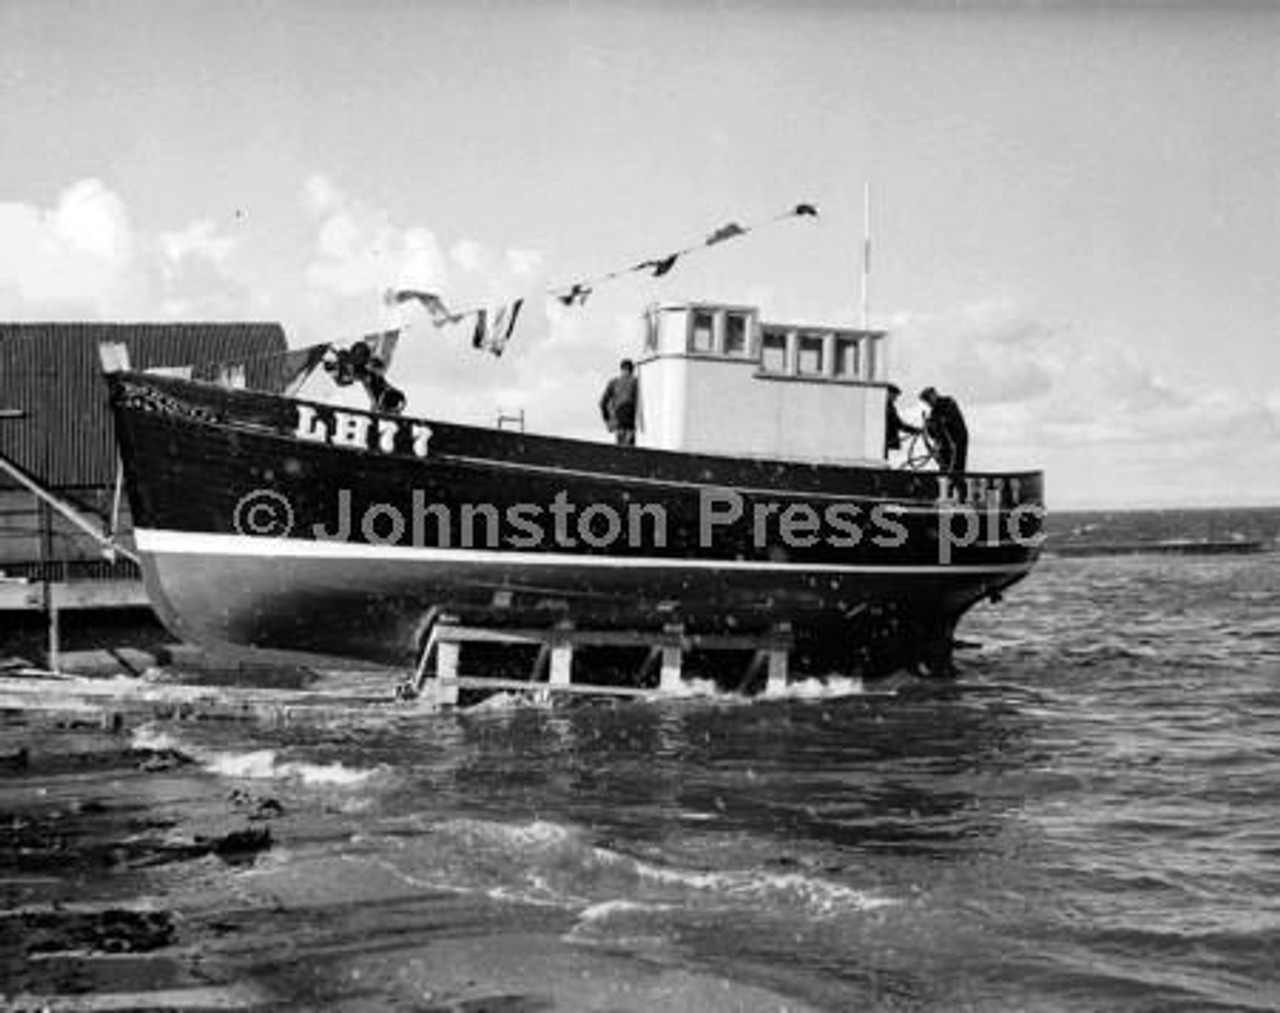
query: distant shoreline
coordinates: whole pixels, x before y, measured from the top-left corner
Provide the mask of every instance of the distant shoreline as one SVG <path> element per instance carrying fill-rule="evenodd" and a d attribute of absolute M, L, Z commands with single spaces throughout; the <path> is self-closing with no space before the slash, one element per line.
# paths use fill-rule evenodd
<path fill-rule="evenodd" d="M 1263 540 L 1167 541 L 1140 541 L 1120 543 L 1068 544 L 1054 545 L 1051 538 L 1046 544 L 1045 554 L 1049 556 L 1073 557 L 1151 554 L 1176 555 L 1242 555 L 1262 553 L 1272 550 Z"/>

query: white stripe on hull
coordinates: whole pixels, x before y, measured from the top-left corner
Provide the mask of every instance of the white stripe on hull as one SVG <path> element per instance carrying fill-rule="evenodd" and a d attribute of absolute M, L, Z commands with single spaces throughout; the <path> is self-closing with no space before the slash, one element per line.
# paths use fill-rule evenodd
<path fill-rule="evenodd" d="M 188 532 L 141 528 L 134 531 L 136 545 L 140 552 L 159 555 L 227 556 L 305 559 L 384 561 L 511 566 L 515 567 L 640 568 L 655 570 L 711 570 L 749 572 L 910 575 L 973 574 L 1011 575 L 1029 572 L 1034 561 L 980 565 L 938 564 L 923 565 L 802 563 L 662 557 L 615 556 L 560 552 L 534 552 L 465 548 L 442 548 Z"/>

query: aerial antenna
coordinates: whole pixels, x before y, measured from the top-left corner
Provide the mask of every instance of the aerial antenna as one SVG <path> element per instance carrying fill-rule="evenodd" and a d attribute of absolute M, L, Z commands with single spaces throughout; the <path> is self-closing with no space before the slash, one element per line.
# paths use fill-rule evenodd
<path fill-rule="evenodd" d="M 869 327 L 869 281 L 871 266 L 871 184 L 868 180 L 864 186 L 864 237 L 862 261 L 860 308 L 861 328 L 866 331 Z"/>

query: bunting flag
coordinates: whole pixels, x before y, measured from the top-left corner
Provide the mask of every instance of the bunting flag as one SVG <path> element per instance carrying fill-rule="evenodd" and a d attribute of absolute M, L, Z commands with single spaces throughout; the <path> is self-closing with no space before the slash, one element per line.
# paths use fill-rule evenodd
<path fill-rule="evenodd" d="M 644 260 L 627 269 L 617 270 L 594 278 L 576 282 L 570 286 L 551 289 L 547 294 L 554 295 L 566 306 L 583 305 L 596 286 L 604 282 L 618 279 L 630 273 L 644 272 L 654 277 L 662 277 L 671 271 L 682 256 L 743 236 L 762 226 L 743 225 L 736 222 L 730 222 L 711 233 L 701 244 L 680 249 L 661 256 Z M 764 223 L 769 224 L 793 217 L 819 217 L 817 205 L 802 201 Z"/>
<path fill-rule="evenodd" d="M 365 336 L 360 340 L 369 347 L 370 355 L 369 364 L 372 368 L 384 371 L 389 369 L 400 337 L 400 329 L 395 329 Z"/>
<path fill-rule="evenodd" d="M 635 270 L 642 270 L 646 269 L 651 271 L 653 277 L 661 277 L 668 273 L 675 265 L 680 255 L 677 253 L 662 258 L 645 261 L 638 265 Z"/>
<path fill-rule="evenodd" d="M 384 296 L 388 305 L 416 302 L 422 305 L 437 329 L 473 317 L 472 347 L 488 350 L 496 356 L 502 354 L 513 332 L 524 302 L 523 298 L 497 308 L 471 308 L 459 311 L 450 310 L 441 297 L 433 293 L 414 289 L 389 289 Z M 744 225 L 734 221 L 721 226 L 705 238 L 701 244 L 684 248 L 642 261 L 634 266 L 547 290 L 546 294 L 568 307 L 584 305 L 599 284 L 617 279 L 631 273 L 645 272 L 657 279 L 667 275 L 683 256 L 746 235 L 762 225 Z M 818 217 L 818 209 L 813 203 L 798 203 L 764 223 L 769 224 L 793 217 Z M 329 365 L 341 384 L 344 372 Z"/>
<path fill-rule="evenodd" d="M 247 388 L 252 364 L 256 365 L 256 389 L 289 397 L 296 396 L 311 376 L 322 366 L 340 387 L 362 382 L 368 392 L 376 410 L 395 413 L 402 409 L 405 402 L 404 396 L 386 381 L 385 376 L 394 355 L 401 333 L 398 329 L 368 334 L 347 344 L 325 342 L 290 350 L 255 356 L 243 361 L 227 361 L 208 364 L 206 377 L 219 385 L 232 388 Z"/>
<path fill-rule="evenodd" d="M 328 343 L 322 343 L 287 352 L 282 358 L 278 367 L 277 387 L 286 396 L 291 396 L 297 393 L 323 361 L 326 353 L 333 347 Z"/>
<path fill-rule="evenodd" d="M 334 344 L 323 346 L 322 360 L 326 371 L 332 373 L 336 382 L 343 387 L 355 382 L 364 380 L 368 375 L 383 375 L 389 366 L 401 333 L 398 329 L 366 335 L 344 347 Z"/>
<path fill-rule="evenodd" d="M 707 237 L 704 245 L 709 246 L 714 245 L 739 236 L 745 235 L 749 231 L 733 221 L 717 229 L 717 230 Z"/>
<path fill-rule="evenodd" d="M 564 306 L 585 305 L 589 297 L 592 293 L 592 288 L 582 283 L 574 283 L 566 293 L 556 296 Z"/>
<path fill-rule="evenodd" d="M 385 301 L 389 304 L 401 304 L 412 301 L 420 302 L 437 328 L 456 323 L 464 319 L 467 314 L 452 313 L 438 295 L 426 291 L 403 289 L 390 289 L 386 292 Z"/>
<path fill-rule="evenodd" d="M 401 332 L 397 329 L 363 336 L 350 344 L 323 343 L 281 354 L 273 352 L 268 358 L 279 358 L 279 368 L 272 371 L 271 387 L 292 396 L 321 365 L 341 387 L 360 382 L 368 392 L 378 412 L 398 413 L 404 409 L 405 396 L 387 381 L 385 375 L 391 363 Z M 421 305 L 436 328 L 475 318 L 472 345 L 496 356 L 502 355 L 517 325 L 525 301 L 524 297 L 495 308 L 472 308 L 453 312 L 440 296 L 420 289 L 390 289 L 383 293 L 387 306 L 415 302 Z M 763 225 L 744 225 L 732 221 L 711 233 L 701 244 L 680 249 L 598 277 L 547 290 L 566 306 L 583 306 L 599 284 L 643 271 L 658 279 L 669 273 L 683 256 L 745 235 Z M 224 385 L 245 386 L 245 363 L 223 363 L 215 375 Z M 818 209 L 813 203 L 799 203 L 764 223 L 769 224 L 793 217 L 818 217 Z"/>
<path fill-rule="evenodd" d="M 472 341 L 473 347 L 490 351 L 495 356 L 501 356 L 514 329 L 524 302 L 523 297 L 492 311 L 482 309 L 476 312 L 477 319 Z"/>
<path fill-rule="evenodd" d="M 366 335 L 343 348 L 335 344 L 320 345 L 304 351 L 318 351 L 318 360 L 339 386 L 349 386 L 358 382 L 364 387 L 375 411 L 397 415 L 404 409 L 406 402 L 404 394 L 389 383 L 385 374 L 393 356 L 400 334 L 399 329 Z"/>

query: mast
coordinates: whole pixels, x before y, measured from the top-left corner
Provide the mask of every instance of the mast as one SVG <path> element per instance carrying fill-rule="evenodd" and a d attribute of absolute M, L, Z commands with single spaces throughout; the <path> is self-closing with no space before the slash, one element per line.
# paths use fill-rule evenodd
<path fill-rule="evenodd" d="M 865 330 L 869 329 L 869 282 L 871 262 L 871 186 L 869 181 L 864 184 L 864 236 L 862 262 L 860 307 L 861 328 Z"/>

